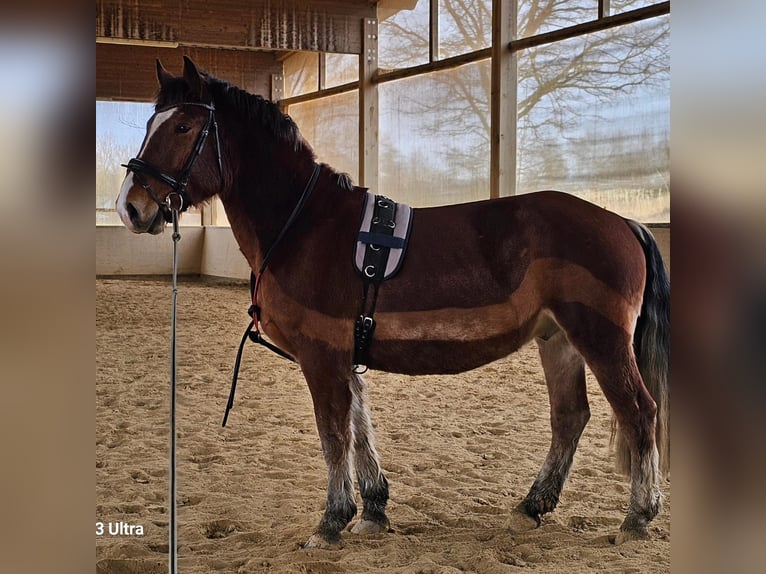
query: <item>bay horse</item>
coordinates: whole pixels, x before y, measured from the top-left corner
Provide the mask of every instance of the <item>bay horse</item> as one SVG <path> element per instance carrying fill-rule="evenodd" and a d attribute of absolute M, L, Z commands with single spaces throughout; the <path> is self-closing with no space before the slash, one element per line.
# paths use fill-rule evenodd
<path fill-rule="evenodd" d="M 408 252 L 400 272 L 381 286 L 377 306 L 377 328 L 369 351 L 368 368 L 409 375 L 462 373 L 508 355 L 536 338 L 549 395 L 552 435 L 550 450 L 527 496 L 511 511 L 511 522 L 526 529 L 540 524 L 540 516 L 554 510 L 570 470 L 578 441 L 590 416 L 584 368 L 587 363 L 612 408 L 618 467 L 632 479 L 629 507 L 614 542 L 648 537 L 647 525 L 661 510 L 660 480 L 669 466 L 669 280 L 654 237 L 644 226 L 568 194 L 548 191 L 414 211 Z M 348 176 L 318 162 L 293 121 L 275 104 L 201 71 L 185 56 L 182 76 L 173 76 L 157 61 L 158 90 L 156 109 L 137 157 L 131 160 L 115 206 L 126 227 L 136 233 L 160 234 L 170 219 L 169 204 L 197 205 L 219 195 L 237 241 L 252 270 L 259 270 L 276 239 L 282 240 L 259 279 L 260 324 L 270 339 L 295 357 L 309 386 L 328 476 L 326 507 L 320 522 L 304 547 L 332 548 L 341 545 L 341 532 L 357 513 L 352 475 L 355 470 L 364 510 L 352 533 L 375 533 L 389 530 L 386 507 L 390 491 L 377 454 L 364 379 L 352 369 L 354 323 L 363 298 L 362 282 L 351 261 L 366 190 L 353 185 Z M 314 193 L 305 196 L 310 179 Z M 296 218 L 296 204 L 305 202 Z"/>

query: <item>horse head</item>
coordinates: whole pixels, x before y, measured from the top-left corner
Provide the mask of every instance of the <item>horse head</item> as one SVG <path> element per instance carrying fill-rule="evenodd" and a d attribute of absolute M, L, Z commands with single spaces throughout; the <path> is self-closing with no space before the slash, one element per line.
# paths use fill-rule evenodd
<path fill-rule="evenodd" d="M 183 76 L 172 76 L 157 59 L 157 72 L 159 91 L 154 115 L 147 121 L 147 132 L 138 154 L 125 165 L 128 170 L 116 202 L 116 208 L 124 225 L 133 232 L 157 234 L 163 231 L 166 222 L 171 221 L 171 209 L 182 211 L 207 199 L 220 192 L 224 181 L 219 137 L 214 105 L 206 87 L 206 77 L 200 74 L 192 61 L 184 56 Z"/>

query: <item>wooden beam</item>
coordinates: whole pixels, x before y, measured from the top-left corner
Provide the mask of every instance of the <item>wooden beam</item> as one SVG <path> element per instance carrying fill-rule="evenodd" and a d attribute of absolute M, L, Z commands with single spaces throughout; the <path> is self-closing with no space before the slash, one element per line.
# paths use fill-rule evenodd
<path fill-rule="evenodd" d="M 250 92 L 269 97 L 271 90 L 271 74 L 282 74 L 282 62 L 277 62 L 273 54 L 265 52 L 222 50 L 213 50 L 201 48 L 160 48 L 96 43 L 96 98 L 103 100 L 139 101 L 150 102 L 156 96 L 157 85 L 155 60 L 159 58 L 170 72 L 179 75 L 182 71 L 182 56 L 187 55 L 202 69 Z"/>
<path fill-rule="evenodd" d="M 359 89 L 359 82 L 357 81 L 352 82 L 317 91 L 282 99 L 279 104 L 284 107 L 288 107 L 294 104 L 298 104 L 350 92 Z"/>
<path fill-rule="evenodd" d="M 207 0 L 175 0 L 149 1 L 121 0 L 98 0 L 96 4 L 96 37 L 152 41 L 175 42 L 182 46 L 229 49 L 265 49 L 306 50 L 358 54 L 361 50 L 360 30 L 357 24 L 360 18 L 376 16 L 375 3 L 365 0 L 227 0 L 223 2 L 211 2 Z"/>
<path fill-rule="evenodd" d="M 444 59 L 433 62 L 410 67 L 390 70 L 380 70 L 376 73 L 375 80 L 378 83 L 402 79 L 433 72 L 448 70 L 461 66 L 465 64 L 477 62 L 492 57 L 492 48 L 490 47 Z"/>
<path fill-rule="evenodd" d="M 490 198 L 516 194 L 517 148 L 517 53 L 510 51 L 508 47 L 517 35 L 517 2 L 495 1 L 493 5 L 492 18 L 492 47 L 490 113 L 491 118 L 490 135 Z"/>
<path fill-rule="evenodd" d="M 670 12 L 670 2 L 666 1 L 630 11 L 620 13 L 545 33 L 516 40 L 512 40 L 509 44 L 511 51 L 516 51 L 586 34 L 597 32 L 616 27 L 667 14 Z"/>
<path fill-rule="evenodd" d="M 363 18 L 361 22 L 363 51 L 360 55 L 359 63 L 359 180 L 361 185 L 378 191 L 379 127 L 379 108 L 378 87 L 374 80 L 378 67 L 378 18 Z"/>

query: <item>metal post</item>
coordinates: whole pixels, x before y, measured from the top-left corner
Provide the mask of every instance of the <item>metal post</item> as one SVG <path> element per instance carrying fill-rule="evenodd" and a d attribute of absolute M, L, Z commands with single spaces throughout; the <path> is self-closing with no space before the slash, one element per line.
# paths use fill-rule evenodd
<path fill-rule="evenodd" d="M 177 244 L 180 239 L 179 226 L 179 210 L 171 207 L 173 231 L 173 264 L 172 287 L 171 332 L 170 398 L 170 447 L 169 492 L 169 574 L 176 574 L 178 570 L 177 547 L 177 503 L 176 456 L 176 331 L 177 287 L 178 257 Z"/>

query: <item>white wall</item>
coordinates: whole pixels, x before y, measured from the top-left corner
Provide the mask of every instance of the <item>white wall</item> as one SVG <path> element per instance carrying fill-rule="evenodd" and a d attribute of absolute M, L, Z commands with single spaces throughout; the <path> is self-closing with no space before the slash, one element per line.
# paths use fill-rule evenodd
<path fill-rule="evenodd" d="M 250 268 L 245 258 L 242 254 L 229 227 L 206 226 L 201 259 L 201 274 L 210 276 L 243 279 L 248 279 L 250 275 Z"/>
<path fill-rule="evenodd" d="M 172 231 L 168 226 L 161 235 L 135 234 L 122 226 L 96 226 L 96 275 L 168 275 L 172 273 L 172 254 L 173 250 Z M 179 263 L 179 275 L 200 274 L 204 233 L 204 227 L 180 227 L 181 238 L 178 245 Z"/>
<path fill-rule="evenodd" d="M 140 275 L 170 275 L 172 271 L 172 240 L 169 228 L 162 234 L 155 236 L 145 234 L 137 235 L 120 226 L 96 226 L 96 275 L 101 276 Z M 204 227 L 180 227 L 181 239 L 179 243 L 179 273 L 183 275 L 200 275 L 237 279 L 248 279 L 250 274 L 248 265 L 228 227 L 208 226 Z M 655 236 L 669 271 L 670 269 L 670 226 L 649 226 Z"/>

